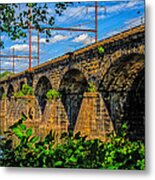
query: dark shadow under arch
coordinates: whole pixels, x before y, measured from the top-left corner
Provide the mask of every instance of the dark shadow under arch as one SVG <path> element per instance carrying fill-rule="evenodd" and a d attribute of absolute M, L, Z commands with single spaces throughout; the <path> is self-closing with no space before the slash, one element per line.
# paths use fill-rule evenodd
<path fill-rule="evenodd" d="M 0 100 L 2 100 L 3 95 L 5 92 L 4 88 L 2 87 L 0 87 Z"/>
<path fill-rule="evenodd" d="M 52 90 L 52 86 L 50 80 L 45 76 L 44 76 L 40 78 L 36 86 L 35 91 L 35 95 L 38 101 L 41 108 L 42 114 L 44 110 L 46 105 L 46 94 L 51 88 Z"/>
<path fill-rule="evenodd" d="M 144 68 L 135 79 L 131 89 L 128 94 L 126 102 L 124 108 L 124 114 L 123 121 L 128 123 L 128 132 L 127 134 L 128 136 L 131 140 L 139 139 L 144 141 L 145 133 L 145 73 Z"/>
<path fill-rule="evenodd" d="M 82 72 L 76 69 L 72 69 L 65 73 L 62 80 L 61 81 L 59 90 L 62 94 L 62 102 L 64 105 L 66 112 L 67 113 L 70 125 L 69 124 L 69 129 L 73 130 L 75 126 L 78 115 L 80 108 L 82 102 L 83 94 L 88 89 L 88 85 L 87 81 Z"/>
<path fill-rule="evenodd" d="M 21 81 L 19 86 L 19 90 L 22 90 L 22 88 L 25 83 L 24 81 Z"/>
<path fill-rule="evenodd" d="M 8 100 L 10 101 L 12 96 L 14 95 L 14 91 L 15 92 L 12 84 L 10 84 L 8 88 L 7 95 Z"/>
<path fill-rule="evenodd" d="M 144 103 L 144 68 L 145 64 L 144 63 L 144 55 L 138 54 L 132 54 L 128 56 L 125 56 L 119 59 L 109 68 L 107 72 L 104 76 L 100 84 L 99 89 L 106 103 L 108 109 L 115 128 L 116 132 L 118 132 L 121 124 L 124 122 L 128 122 L 129 128 L 128 135 L 129 135 L 131 139 L 144 139 L 144 112 L 145 114 Z M 139 129 L 141 129 L 142 130 L 138 130 L 138 123 L 141 124 Z M 135 122 L 135 126 L 134 124 L 133 122 Z M 141 86 L 140 84 L 141 81 Z M 140 106 L 141 103 L 141 108 Z"/>

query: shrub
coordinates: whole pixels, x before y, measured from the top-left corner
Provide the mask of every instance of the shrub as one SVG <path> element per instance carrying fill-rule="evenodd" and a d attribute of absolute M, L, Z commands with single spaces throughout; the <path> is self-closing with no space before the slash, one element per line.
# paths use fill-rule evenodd
<path fill-rule="evenodd" d="M 50 89 L 46 94 L 47 100 L 57 99 L 61 98 L 61 93 L 57 91 L 54 89 Z"/>
<path fill-rule="evenodd" d="M 22 89 L 22 93 L 25 95 L 33 95 L 34 94 L 33 89 L 33 88 L 26 84 L 23 84 Z"/>
<path fill-rule="evenodd" d="M 92 82 L 88 82 L 88 92 L 96 92 L 97 90 L 95 86 Z"/>
<path fill-rule="evenodd" d="M 19 90 L 19 91 L 14 93 L 14 97 L 17 97 L 15 98 L 20 97 L 21 97 L 29 95 L 34 95 L 33 88 L 26 84 L 23 84 L 22 89 L 23 90 Z"/>
<path fill-rule="evenodd" d="M 102 55 L 106 52 L 105 51 L 104 47 L 100 46 L 99 48 L 98 46 L 98 51 L 100 55 Z"/>
<path fill-rule="evenodd" d="M 14 166 L 17 167 L 48 167 L 81 168 L 89 168 L 112 169 L 138 169 L 143 170 L 145 166 L 144 153 L 144 144 L 140 141 L 130 141 L 123 136 L 119 136 L 111 134 L 109 142 L 103 142 L 99 139 L 91 140 L 86 140 L 86 137 L 81 137 L 79 132 L 73 136 L 72 133 L 68 134 L 63 134 L 61 138 L 61 143 L 54 143 L 54 137 L 52 132 L 45 137 L 43 141 L 40 141 L 38 137 L 33 135 L 33 132 L 31 128 L 28 129 L 23 123 L 27 118 L 23 115 L 22 119 L 13 125 L 7 133 L 5 138 L 2 141 L 0 147 L 3 153 L 1 154 L 0 165 L 10 167 Z M 12 136 L 18 137 L 18 143 L 16 143 L 16 146 L 13 146 Z"/>

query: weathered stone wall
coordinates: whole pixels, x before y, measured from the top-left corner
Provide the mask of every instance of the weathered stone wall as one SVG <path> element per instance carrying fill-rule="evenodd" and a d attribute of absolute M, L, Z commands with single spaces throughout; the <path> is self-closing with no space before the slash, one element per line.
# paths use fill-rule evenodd
<path fill-rule="evenodd" d="M 66 132 L 67 134 L 68 130 L 69 122 L 63 105 L 61 101 L 61 99 L 55 99 L 57 100 L 53 100 L 47 101 L 46 105 L 42 118 L 41 122 L 39 126 L 39 131 L 40 135 L 42 138 L 45 137 L 51 130 L 57 137 L 58 140 L 61 134 Z"/>
<path fill-rule="evenodd" d="M 102 139 L 104 142 L 107 138 L 106 134 L 107 136 L 110 132 L 114 131 L 113 124 L 110 117 L 107 109 L 102 97 L 100 93 L 96 92 L 87 92 L 83 94 L 83 99 L 82 103 L 75 128 L 74 133 L 76 133 L 80 131 L 82 136 L 88 136 L 88 140 L 89 139 L 99 138 Z"/>

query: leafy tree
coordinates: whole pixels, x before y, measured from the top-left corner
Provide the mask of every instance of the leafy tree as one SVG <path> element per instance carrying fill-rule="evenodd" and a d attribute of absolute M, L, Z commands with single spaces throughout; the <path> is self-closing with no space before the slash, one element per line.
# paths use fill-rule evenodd
<path fill-rule="evenodd" d="M 47 23 L 51 26 L 53 26 L 55 21 L 54 22 L 54 17 L 50 15 L 48 11 L 48 7 L 47 3 L 26 3 L 24 9 L 20 10 L 20 4 L 11 3 L 13 4 L 0 4 L 0 33 L 6 33 L 12 40 L 16 40 L 21 38 L 22 37 L 26 38 L 26 31 L 24 31 L 29 29 L 30 22 L 34 28 L 35 27 L 36 30 L 41 31 L 41 32 L 46 34 L 46 38 L 48 39 L 51 35 L 50 31 L 46 30 L 42 31 L 41 26 L 43 24 Z M 73 3 L 69 2 L 58 2 L 60 3 L 55 3 L 55 8 L 53 9 L 58 15 L 62 15 L 63 11 L 66 10 L 69 5 Z M 0 47 L 4 47 L 4 43 L 3 40 L 0 40 Z"/>

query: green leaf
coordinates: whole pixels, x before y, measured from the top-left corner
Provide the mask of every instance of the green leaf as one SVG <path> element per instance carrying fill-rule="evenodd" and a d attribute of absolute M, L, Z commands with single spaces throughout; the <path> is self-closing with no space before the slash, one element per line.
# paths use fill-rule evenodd
<path fill-rule="evenodd" d="M 72 156 L 73 157 L 69 158 L 69 162 L 74 163 L 78 162 L 77 161 L 77 159 L 76 158 Z"/>
<path fill-rule="evenodd" d="M 99 54 L 104 54 L 105 50 L 101 45 L 98 49 Z"/>
<path fill-rule="evenodd" d="M 32 129 L 33 128 L 29 128 L 26 132 L 26 134 L 29 138 L 31 136 L 33 132 Z"/>
<path fill-rule="evenodd" d="M 34 143 L 38 141 L 39 137 L 38 136 L 34 136 L 34 137 L 30 139 L 30 142 L 34 144 Z"/>
<path fill-rule="evenodd" d="M 15 127 L 12 129 L 16 136 L 20 138 L 22 138 L 24 135 L 22 131 L 17 127 Z"/>
<path fill-rule="evenodd" d="M 55 165 L 53 166 L 58 167 L 62 166 L 63 162 L 62 161 L 58 161 L 53 164 Z"/>
<path fill-rule="evenodd" d="M 26 131 L 26 126 L 24 124 L 20 124 L 19 127 L 22 128 L 20 129 L 24 131 L 25 129 Z"/>

